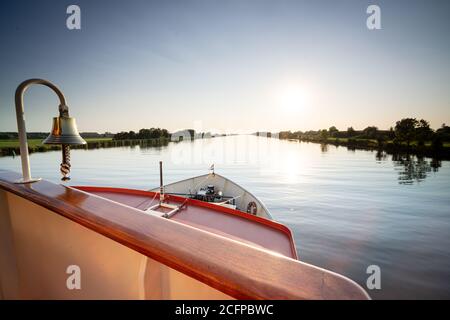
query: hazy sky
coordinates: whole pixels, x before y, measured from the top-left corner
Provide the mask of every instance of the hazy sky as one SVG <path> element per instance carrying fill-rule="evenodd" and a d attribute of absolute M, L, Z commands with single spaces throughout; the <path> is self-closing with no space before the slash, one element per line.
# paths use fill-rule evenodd
<path fill-rule="evenodd" d="M 450 1 L 346 0 L 282 1 L 278 0 L 200 1 L 187 0 L 173 1 L 8 1 L 0 3 L 0 131 L 17 131 L 13 95 L 18 84 L 27 78 L 42 77 L 54 82 L 65 92 L 72 116 L 76 117 L 80 131 L 106 131 L 137 130 L 143 127 L 163 127 L 172 131 L 187 128 L 229 132 L 284 129 L 299 130 L 326 128 L 332 125 L 345 130 L 349 125 L 361 129 L 369 125 L 388 128 L 403 116 L 429 119 L 433 128 L 450 121 Z M 57 115 L 57 97 L 46 87 L 36 86 L 27 91 L 25 102 L 28 131 L 50 131 L 51 117 Z M 378 4 L 381 9 L 382 30 L 369 31 L 366 26 L 368 4 Z M 66 25 L 66 7 L 77 3 L 81 8 L 81 30 L 67 30 Z"/>

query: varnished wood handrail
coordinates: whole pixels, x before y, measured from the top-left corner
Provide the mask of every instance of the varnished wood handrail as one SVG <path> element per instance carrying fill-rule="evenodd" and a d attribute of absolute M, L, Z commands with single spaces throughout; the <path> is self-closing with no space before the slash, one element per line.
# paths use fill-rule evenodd
<path fill-rule="evenodd" d="M 16 173 L 0 169 L 0 188 L 33 202 L 84 226 L 227 294 L 237 299 L 369 299 L 367 293 L 358 285 L 349 279 L 329 271 L 278 255 L 266 250 L 253 247 L 170 220 L 145 214 L 141 211 L 82 191 L 45 181 L 36 182 L 32 184 L 17 184 L 13 183 L 21 176 Z"/>

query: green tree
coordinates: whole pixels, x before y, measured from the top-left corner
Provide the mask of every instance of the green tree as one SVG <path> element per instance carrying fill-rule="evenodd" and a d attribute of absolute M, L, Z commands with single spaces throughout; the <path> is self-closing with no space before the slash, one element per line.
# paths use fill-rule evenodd
<path fill-rule="evenodd" d="M 328 131 L 329 131 L 329 135 L 332 137 L 335 137 L 336 135 L 339 131 L 335 126 L 331 126 L 333 127 L 330 127 Z"/>
<path fill-rule="evenodd" d="M 363 134 L 365 138 L 372 139 L 377 139 L 378 135 L 378 128 L 375 126 L 369 126 L 363 130 Z"/>
<path fill-rule="evenodd" d="M 418 123 L 416 129 L 416 139 L 417 139 L 420 146 L 423 146 L 425 143 L 425 141 L 429 141 L 433 135 L 433 131 L 430 127 L 429 122 L 423 119 L 421 119 Z"/>
<path fill-rule="evenodd" d="M 170 135 L 167 129 L 162 129 L 162 137 L 165 138 L 169 138 L 170 136 Z"/>
<path fill-rule="evenodd" d="M 327 130 L 325 129 L 321 130 L 320 131 L 320 137 L 322 141 L 326 141 L 329 135 Z"/>
<path fill-rule="evenodd" d="M 349 127 L 347 130 L 347 136 L 349 137 L 353 137 L 356 133 L 356 132 L 353 127 Z"/>
<path fill-rule="evenodd" d="M 417 128 L 419 122 L 414 118 L 405 118 L 401 120 L 396 122 L 395 131 L 396 138 L 400 141 L 405 142 L 406 142 L 408 147 L 410 146 L 411 141 L 413 141 L 416 137 L 416 126 Z"/>
<path fill-rule="evenodd" d="M 279 138 L 282 139 L 289 139 L 291 137 L 292 133 L 291 131 L 280 131 L 279 134 Z"/>
<path fill-rule="evenodd" d="M 440 137 L 441 139 L 441 141 L 450 141 L 450 127 L 445 125 L 445 122 L 440 129 L 436 130 L 436 135 Z"/>
<path fill-rule="evenodd" d="M 150 130 L 148 129 L 143 129 L 145 128 L 141 129 L 140 129 L 137 135 L 137 138 L 140 139 L 150 139 Z"/>

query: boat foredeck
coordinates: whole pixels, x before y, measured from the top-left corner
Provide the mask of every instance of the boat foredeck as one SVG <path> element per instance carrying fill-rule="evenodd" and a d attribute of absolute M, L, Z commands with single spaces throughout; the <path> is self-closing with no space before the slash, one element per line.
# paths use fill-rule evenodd
<path fill-rule="evenodd" d="M 297 255 L 291 232 L 287 227 L 271 220 L 266 219 L 247 214 L 233 209 L 214 204 L 172 195 L 165 195 L 165 203 L 179 206 L 184 204 L 180 210 L 170 217 L 171 220 L 238 241 L 254 246 L 269 250 L 297 260 Z M 78 186 L 77 189 L 144 211 L 158 204 L 159 202 L 159 193 L 147 191 L 117 188 L 93 187 Z M 171 210 L 166 208 L 156 208 L 155 210 L 166 213 Z"/>

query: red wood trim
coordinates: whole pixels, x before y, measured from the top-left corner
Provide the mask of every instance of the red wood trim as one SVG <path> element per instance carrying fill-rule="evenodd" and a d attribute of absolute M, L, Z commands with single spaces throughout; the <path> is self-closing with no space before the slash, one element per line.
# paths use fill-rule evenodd
<path fill-rule="evenodd" d="M 358 285 L 349 279 L 331 272 L 261 249 L 252 247 L 170 220 L 146 214 L 139 210 L 104 199 L 73 188 L 58 185 L 45 181 L 41 181 L 30 184 L 14 184 L 21 175 L 8 171 L 0 170 L 0 188 L 46 208 L 166 265 L 223 292 L 237 299 L 369 299 L 367 293 Z"/>
<path fill-rule="evenodd" d="M 224 213 L 240 217 L 244 219 L 250 220 L 281 231 L 289 238 L 290 245 L 292 254 L 295 259 L 298 259 L 297 252 L 292 231 L 286 226 L 275 221 L 248 214 L 241 211 L 226 207 L 220 206 L 210 203 L 194 199 L 188 199 L 187 204 L 190 205 L 207 208 Z M 74 188 L 88 192 L 104 192 L 128 194 L 145 196 L 151 199 L 156 195 L 159 195 L 159 192 L 122 188 L 108 187 L 86 186 L 71 186 Z M 185 202 L 186 198 L 174 195 L 165 195 L 165 198 L 180 203 Z"/>

